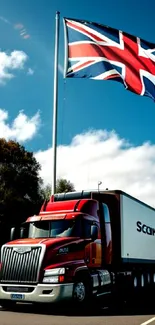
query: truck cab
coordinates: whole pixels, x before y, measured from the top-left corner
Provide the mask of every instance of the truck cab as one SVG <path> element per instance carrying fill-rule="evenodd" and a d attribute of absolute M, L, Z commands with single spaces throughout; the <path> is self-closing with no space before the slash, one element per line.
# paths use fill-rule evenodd
<path fill-rule="evenodd" d="M 23 302 L 34 302 L 51 303 L 71 299 L 78 304 L 83 303 L 90 297 L 105 294 L 111 293 L 112 274 L 107 270 L 106 265 L 111 263 L 112 255 L 112 244 L 110 218 L 108 206 L 104 203 L 100 204 L 99 200 L 93 198 L 90 192 L 85 198 L 77 193 L 71 194 L 57 195 L 51 198 L 49 202 L 45 202 L 42 207 L 39 215 L 30 217 L 26 221 L 22 226 L 20 230 L 20 237 L 9 242 L 2 247 L 1 254 L 0 289 L 0 300 L 2 304 L 20 301 Z M 13 239 L 14 228 L 11 232 Z"/>

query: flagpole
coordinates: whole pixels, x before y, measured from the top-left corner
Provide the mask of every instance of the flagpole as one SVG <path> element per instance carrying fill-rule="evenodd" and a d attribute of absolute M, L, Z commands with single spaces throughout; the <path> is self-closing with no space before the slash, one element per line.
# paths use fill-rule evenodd
<path fill-rule="evenodd" d="M 56 176 L 57 152 L 57 111 L 58 93 L 58 58 L 59 40 L 59 19 L 60 11 L 59 13 L 57 10 L 55 20 L 56 18 L 55 25 L 55 53 L 54 72 L 54 84 L 53 103 L 53 139 L 52 137 L 53 143 L 53 155 L 52 174 L 52 178 L 51 195 L 54 195 L 56 191 Z"/>

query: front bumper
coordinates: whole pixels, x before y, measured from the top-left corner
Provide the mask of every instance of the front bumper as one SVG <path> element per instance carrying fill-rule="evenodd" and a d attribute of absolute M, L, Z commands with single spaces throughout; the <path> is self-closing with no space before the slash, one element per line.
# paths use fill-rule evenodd
<path fill-rule="evenodd" d="M 14 296 L 13 300 L 19 302 L 26 302 L 51 303 L 60 302 L 64 300 L 70 299 L 72 298 L 73 290 L 73 283 L 68 283 L 66 284 L 39 284 L 35 286 L 27 285 L 18 285 L 19 290 L 16 291 L 12 290 L 11 292 L 11 286 L 13 289 L 16 285 L 4 284 L 0 284 L 0 300 L 11 300 L 12 302 L 12 293 Z M 26 287 L 27 288 L 31 288 L 32 292 L 25 292 Z M 9 288 L 9 293 L 7 290 L 6 292 L 8 286 Z"/>

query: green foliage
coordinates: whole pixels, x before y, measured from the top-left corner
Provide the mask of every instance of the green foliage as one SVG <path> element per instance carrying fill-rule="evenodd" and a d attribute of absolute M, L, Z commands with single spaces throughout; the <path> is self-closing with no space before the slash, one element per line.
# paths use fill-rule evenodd
<path fill-rule="evenodd" d="M 69 181 L 68 181 L 65 179 L 59 179 L 57 180 L 56 189 L 56 193 L 71 192 L 75 191 L 74 185 Z"/>
<path fill-rule="evenodd" d="M 56 193 L 72 192 L 75 191 L 74 185 L 69 181 L 68 181 L 65 179 L 58 179 L 56 185 Z M 50 186 L 49 184 L 45 186 L 42 190 L 43 196 L 45 200 L 49 200 L 49 199 L 51 195 L 51 184 Z"/>
<path fill-rule="evenodd" d="M 26 151 L 25 148 L 18 143 L 14 141 L 7 141 L 4 139 L 0 139 L 0 221 L 1 223 L 14 225 L 22 222 L 29 216 L 39 212 L 40 207 L 43 201 L 41 190 L 42 179 L 39 176 L 40 166 L 31 152 Z"/>
<path fill-rule="evenodd" d="M 44 198 L 44 200 L 49 200 L 51 195 L 51 185 L 47 184 L 49 185 L 46 185 L 46 186 L 42 188 L 42 194 Z"/>

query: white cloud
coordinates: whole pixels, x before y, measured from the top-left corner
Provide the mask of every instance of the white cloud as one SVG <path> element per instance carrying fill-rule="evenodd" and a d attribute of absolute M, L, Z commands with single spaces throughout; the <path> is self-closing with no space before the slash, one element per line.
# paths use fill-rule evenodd
<path fill-rule="evenodd" d="M 23 111 L 20 111 L 18 115 L 10 125 L 7 122 L 8 116 L 8 112 L 2 109 L 0 109 L 0 138 L 5 138 L 6 140 L 11 139 L 18 140 L 16 141 L 23 142 L 32 139 L 38 130 L 38 129 L 40 125 L 40 116 L 38 111 L 34 116 L 30 117 L 26 116 Z"/>
<path fill-rule="evenodd" d="M 124 139 L 122 139 L 114 132 L 109 132 L 101 130 L 93 130 L 76 136 L 72 140 L 69 146 L 59 146 L 57 152 L 57 161 L 58 165 L 57 170 L 57 177 L 62 177 L 67 179 L 74 183 L 76 190 L 89 189 L 97 189 L 98 180 L 103 182 L 99 189 L 109 188 L 110 189 L 120 189 L 125 191 L 130 194 L 155 207 L 155 144 L 144 143 L 139 146 L 134 146 Z M 45 184 L 50 183 L 52 176 L 52 170 L 51 166 L 52 158 L 52 149 L 47 149 L 49 150 L 37 152 L 36 157 L 42 166 L 41 176 L 43 177 Z"/>
<path fill-rule="evenodd" d="M 8 54 L 5 52 L 0 51 L 0 83 L 3 84 L 8 80 L 12 79 L 14 76 L 15 75 L 11 72 L 14 70 L 20 70 L 24 68 L 24 65 L 28 58 L 27 54 L 26 53 L 22 51 L 17 51 L 15 50 Z"/>
<path fill-rule="evenodd" d="M 33 75 L 34 74 L 34 70 L 30 68 L 28 68 L 27 75 Z"/>

